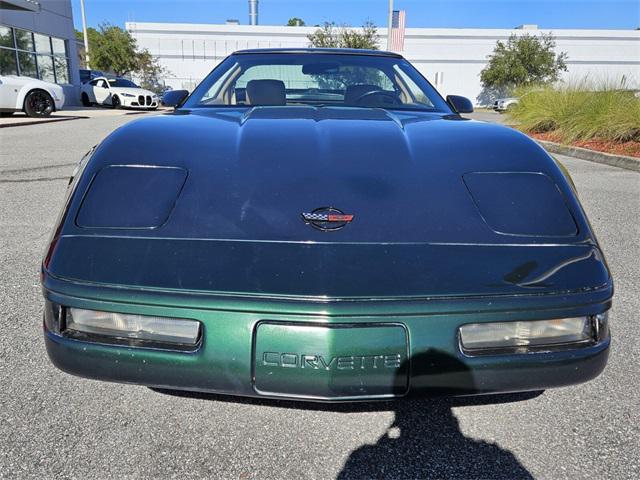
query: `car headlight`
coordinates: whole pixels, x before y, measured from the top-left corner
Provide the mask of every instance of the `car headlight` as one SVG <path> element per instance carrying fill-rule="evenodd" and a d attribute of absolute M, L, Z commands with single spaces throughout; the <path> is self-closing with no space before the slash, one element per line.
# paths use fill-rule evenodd
<path fill-rule="evenodd" d="M 200 335 L 200 322 L 194 320 L 99 311 L 72 308 L 68 308 L 66 312 L 65 325 L 65 333 L 98 336 L 109 343 L 110 340 L 127 340 L 140 341 L 139 346 L 144 346 L 144 343 L 165 344 L 169 346 L 176 346 L 193 347 L 198 343 Z M 113 341 L 111 343 L 123 343 Z"/>
<path fill-rule="evenodd" d="M 470 353 L 479 353 L 504 350 L 526 351 L 562 345 L 572 345 L 592 342 L 599 339 L 604 338 L 607 320 L 607 312 L 598 315 L 545 320 L 477 323 L 460 326 L 460 343 L 463 351 Z"/>
<path fill-rule="evenodd" d="M 128 93 L 121 93 L 120 95 L 124 97 L 128 97 L 133 98 L 135 97 L 135 95 Z"/>

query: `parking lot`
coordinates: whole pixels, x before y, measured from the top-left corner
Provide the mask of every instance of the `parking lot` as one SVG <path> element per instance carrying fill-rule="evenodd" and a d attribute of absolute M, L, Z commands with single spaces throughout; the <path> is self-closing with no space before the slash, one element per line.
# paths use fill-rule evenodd
<path fill-rule="evenodd" d="M 583 385 L 547 391 L 537 396 L 511 396 L 480 399 L 434 399 L 351 405 L 323 405 L 239 399 L 209 395 L 171 394 L 138 386 L 105 383 L 73 377 L 54 368 L 47 358 L 42 338 L 42 298 L 39 282 L 39 262 L 62 202 L 68 177 L 83 154 L 116 127 L 143 116 L 114 115 L 0 129 L 0 308 L 3 332 L 0 336 L 0 478 L 66 478 L 360 478 L 373 476 L 395 478 L 562 478 L 625 479 L 640 478 L 640 347 L 638 336 L 640 301 L 640 173 L 560 156 L 572 175 L 582 202 L 603 247 L 614 276 L 616 291 L 612 316 L 613 345 L 608 367 L 600 377 Z M 482 119 L 497 118 L 486 112 Z"/>

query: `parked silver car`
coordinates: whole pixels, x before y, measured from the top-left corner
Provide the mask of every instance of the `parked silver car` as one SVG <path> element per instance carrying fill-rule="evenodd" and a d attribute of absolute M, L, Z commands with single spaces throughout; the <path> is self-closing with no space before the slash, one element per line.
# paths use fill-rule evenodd
<path fill-rule="evenodd" d="M 507 111 L 519 103 L 519 99 L 515 97 L 509 97 L 507 98 L 500 98 L 495 101 L 493 105 L 493 109 L 498 112 L 502 112 Z"/>

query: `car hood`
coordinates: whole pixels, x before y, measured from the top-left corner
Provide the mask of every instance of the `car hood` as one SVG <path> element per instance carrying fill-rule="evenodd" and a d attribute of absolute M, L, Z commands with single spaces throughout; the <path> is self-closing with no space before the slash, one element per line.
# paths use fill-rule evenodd
<path fill-rule="evenodd" d="M 261 107 L 249 109 L 205 109 L 149 118 L 123 126 L 103 142 L 95 152 L 82 178 L 87 183 L 103 168 L 115 165 L 134 165 L 180 168 L 186 176 L 183 188 L 164 186 L 163 190 L 135 200 L 141 210 L 161 203 L 175 205 L 162 225 L 153 224 L 155 232 L 174 237 L 277 241 L 374 242 L 549 243 L 549 236 L 576 241 L 575 233 L 585 234 L 573 220 L 581 214 L 570 185 L 551 157 L 528 137 L 512 129 L 452 116 L 355 108 Z M 333 207 L 354 216 L 354 222 L 331 234 L 308 227 L 300 215 L 324 207 Z M 511 199 L 520 203 L 521 211 L 533 214 L 530 225 L 520 225 L 513 231 L 503 225 L 489 225 Z M 510 172 L 531 173 L 531 182 L 521 183 L 528 196 L 519 195 L 510 186 L 512 178 L 499 175 Z M 115 210 L 112 221 L 100 224 L 110 229 L 129 224 L 128 216 L 135 213 L 125 208 Z M 128 188 L 129 171 L 122 170 L 110 180 L 122 188 L 136 189 L 136 181 Z M 162 183 L 162 171 L 147 170 L 141 173 L 144 180 L 156 177 Z M 120 192 L 118 196 L 99 199 L 98 206 L 128 198 Z M 511 223 L 518 223 L 518 211 L 505 212 Z M 552 192 L 556 201 L 542 202 Z M 496 175 L 479 177 L 474 173 L 491 173 Z"/>
<path fill-rule="evenodd" d="M 2 76 L 2 78 L 14 85 L 26 85 L 28 84 L 34 87 L 38 87 L 42 88 L 46 90 L 58 92 L 62 93 L 63 89 L 61 86 L 54 83 L 49 82 L 29 77 L 20 76 L 12 75 L 7 76 Z"/>
<path fill-rule="evenodd" d="M 132 122 L 116 131 L 97 148 L 79 179 L 58 232 L 57 247 L 49 254 L 52 272 L 62 277 L 141 286 L 286 294 L 349 296 L 464 294 L 523 293 L 535 288 L 566 291 L 603 285 L 609 274 L 571 186 L 552 158 L 537 144 L 515 130 L 449 115 L 353 108 L 257 107 L 182 111 Z M 300 214 L 332 206 L 355 218 L 338 231 L 325 232 L 304 222 Z"/>

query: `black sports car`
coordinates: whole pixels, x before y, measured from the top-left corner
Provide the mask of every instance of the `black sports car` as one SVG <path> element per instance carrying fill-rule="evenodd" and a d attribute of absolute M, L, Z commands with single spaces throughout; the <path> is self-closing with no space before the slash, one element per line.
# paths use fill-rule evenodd
<path fill-rule="evenodd" d="M 357 400 L 432 393 L 469 394 L 543 389 L 586 381 L 598 375 L 606 365 L 610 340 L 607 319 L 613 292 L 611 275 L 566 171 L 533 140 L 513 129 L 463 118 L 473 107 L 466 98 L 442 96 L 400 55 L 376 51 L 318 50 L 249 50 L 229 55 L 188 97 L 185 91 L 166 92 L 164 102 L 177 107 L 173 113 L 136 120 L 115 131 L 82 160 L 70 184 L 68 197 L 42 265 L 45 305 L 45 338 L 50 359 L 61 369 L 80 376 L 163 387 L 246 395 L 323 400 Z"/>

